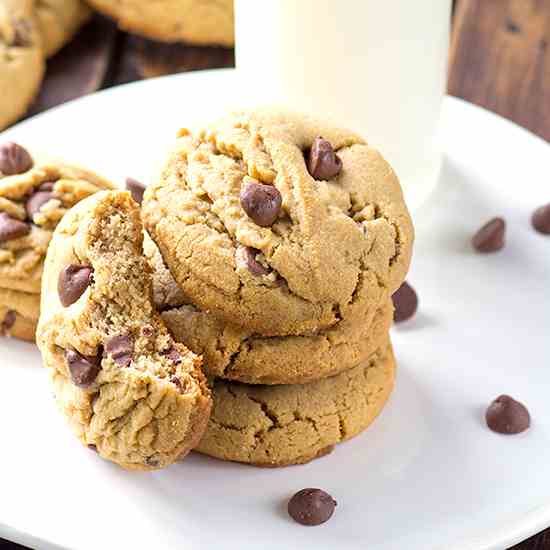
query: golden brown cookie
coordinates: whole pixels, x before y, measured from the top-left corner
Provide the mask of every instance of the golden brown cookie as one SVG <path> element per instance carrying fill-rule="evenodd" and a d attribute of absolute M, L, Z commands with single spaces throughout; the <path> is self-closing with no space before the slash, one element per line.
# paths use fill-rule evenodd
<path fill-rule="evenodd" d="M 91 9 L 81 0 L 41 0 L 36 3 L 36 12 L 43 43 L 44 55 L 48 58 L 52 56 L 70 41 L 83 24 L 88 20 L 91 15 Z"/>
<path fill-rule="evenodd" d="M 138 206 L 126 191 L 104 191 L 81 202 L 65 216 L 56 229 L 46 260 L 42 290 L 41 315 L 36 338 L 44 363 L 52 378 L 58 403 L 74 431 L 83 443 L 92 447 L 102 456 L 126 468 L 148 470 L 165 467 L 192 449 L 203 435 L 210 414 L 211 396 L 200 368 L 201 359 L 182 345 L 174 342 L 153 306 L 150 274 L 142 250 L 142 228 Z"/>
<path fill-rule="evenodd" d="M 366 359 L 386 341 L 393 317 L 393 307 L 390 300 L 377 310 L 372 310 L 370 317 L 355 321 L 343 320 L 332 327 L 314 334 L 279 337 L 261 337 L 234 325 L 229 325 L 221 321 L 211 312 L 204 312 L 192 305 L 176 283 L 164 264 L 158 249 L 146 234 L 144 241 L 144 252 L 153 269 L 153 292 L 155 304 L 160 311 L 163 320 L 176 340 L 184 344 L 197 354 L 203 355 L 203 370 L 207 376 L 216 377 L 253 384 L 301 384 L 336 374 L 355 366 Z"/>
<path fill-rule="evenodd" d="M 234 31 L 233 0 L 87 0 L 92 7 L 116 20 L 121 28 L 127 31 L 153 39 L 165 42 L 175 42 L 182 41 L 200 45 L 213 45 L 232 46 L 234 42 Z"/>
<path fill-rule="evenodd" d="M 142 207 L 145 224 L 179 286 L 200 309 L 213 311 L 225 322 L 239 325 L 250 331 L 267 336 L 297 335 L 326 329 L 345 319 L 366 318 L 388 301 L 405 277 L 411 257 L 414 231 L 397 177 L 382 156 L 356 135 L 304 116 L 267 111 L 234 114 L 194 136 L 184 130 L 159 180 L 146 190 Z"/>
<path fill-rule="evenodd" d="M 103 178 L 87 170 L 68 165 L 61 162 L 36 162 L 27 150 L 12 142 L 0 144 L 0 287 L 32 293 L 39 293 L 44 259 L 54 228 L 66 212 L 79 201 L 103 189 L 112 189 L 113 185 Z"/>
<path fill-rule="evenodd" d="M 40 35 L 38 31 L 34 7 L 35 0 L 0 0 L 0 88 L 2 95 L 0 103 L 0 130 L 5 128 L 24 115 L 38 92 L 44 72 L 45 64 Z"/>
<path fill-rule="evenodd" d="M 35 340 L 36 327 L 38 322 L 40 307 L 40 295 L 27 293 L 15 290 L 0 288 L 0 334 L 32 342 L 36 341 Z"/>
<path fill-rule="evenodd" d="M 330 451 L 332 446 L 355 436 L 367 428 L 382 410 L 393 388 L 396 367 L 391 345 L 388 343 L 365 363 L 352 369 L 330 378 L 304 385 L 268 386 L 252 386 L 219 380 L 215 382 L 213 389 L 214 408 L 205 434 L 196 451 L 225 460 L 242 462 L 262 466 L 282 466 L 305 463 Z"/>

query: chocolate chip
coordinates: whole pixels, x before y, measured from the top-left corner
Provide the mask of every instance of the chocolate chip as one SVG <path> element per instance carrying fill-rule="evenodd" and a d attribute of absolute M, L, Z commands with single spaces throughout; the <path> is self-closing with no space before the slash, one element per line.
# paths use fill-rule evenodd
<path fill-rule="evenodd" d="M 72 264 L 67 266 L 60 272 L 58 280 L 58 295 L 63 306 L 67 307 L 76 302 L 82 295 L 91 283 L 93 271 L 90 266 Z"/>
<path fill-rule="evenodd" d="M 134 344 L 130 335 L 126 334 L 119 334 L 108 339 L 105 343 L 105 352 L 113 357 L 114 362 L 121 367 L 125 367 L 129 366 L 133 358 Z"/>
<path fill-rule="evenodd" d="M 495 252 L 503 248 L 505 234 L 506 224 L 504 219 L 498 217 L 489 221 L 476 232 L 472 239 L 472 245 L 478 252 L 485 253 Z"/>
<path fill-rule="evenodd" d="M 332 516 L 337 503 L 329 494 L 322 490 L 314 488 L 306 488 L 296 493 L 290 500 L 288 504 L 288 513 L 295 521 L 303 525 L 312 526 L 319 525 L 329 520 Z"/>
<path fill-rule="evenodd" d="M 35 213 L 39 212 L 43 205 L 45 204 L 54 197 L 54 193 L 50 191 L 38 191 L 33 193 L 30 197 L 26 202 L 25 207 L 27 214 L 28 218 L 32 220 Z"/>
<path fill-rule="evenodd" d="M 177 364 L 181 363 L 182 359 L 182 357 L 180 353 L 176 348 L 173 347 L 163 352 L 162 351 L 161 355 L 165 356 L 174 363 Z"/>
<path fill-rule="evenodd" d="M 501 395 L 490 404 L 486 412 L 486 421 L 488 426 L 491 430 L 501 434 L 518 434 L 528 429 L 530 425 L 530 414 L 525 406 L 508 395 Z"/>
<path fill-rule="evenodd" d="M 308 170 L 312 177 L 317 180 L 329 180 L 337 176 L 340 172 L 342 168 L 342 163 L 340 158 L 336 155 L 330 142 L 318 136 L 314 141 L 309 153 L 307 162 Z"/>
<path fill-rule="evenodd" d="M 144 192 L 146 188 L 142 183 L 130 177 L 126 179 L 126 188 L 130 193 L 136 203 L 141 204 L 143 199 Z"/>
<path fill-rule="evenodd" d="M 13 41 L 12 46 L 20 48 L 24 48 L 32 46 L 32 29 L 28 21 L 24 20 L 19 20 L 15 22 L 15 32 Z"/>
<path fill-rule="evenodd" d="M 393 295 L 392 299 L 394 307 L 394 321 L 397 323 L 408 320 L 413 317 L 417 310 L 418 304 L 418 298 L 415 290 L 405 281 Z"/>
<path fill-rule="evenodd" d="M 144 462 L 147 465 L 154 468 L 159 466 L 160 465 L 160 461 L 156 458 L 152 457 L 146 457 Z"/>
<path fill-rule="evenodd" d="M 16 239 L 27 235 L 31 229 L 28 224 L 10 216 L 3 211 L 0 215 L 0 243 Z"/>
<path fill-rule="evenodd" d="M 97 453 L 98 451 L 97 446 L 94 444 L 89 444 L 87 445 L 88 449 L 89 449 Z"/>
<path fill-rule="evenodd" d="M 174 375 L 172 375 L 170 379 L 170 383 L 171 382 L 178 388 L 179 392 L 183 394 L 184 392 L 184 386 L 181 380 L 181 379 Z"/>
<path fill-rule="evenodd" d="M 0 333 L 4 335 L 12 328 L 16 321 L 17 316 L 15 311 L 11 310 L 8 310 L 5 316 L 0 325 Z"/>
<path fill-rule="evenodd" d="M 39 191 L 53 191 L 53 187 L 54 189 L 55 182 L 51 181 L 47 181 L 39 185 L 38 190 Z"/>
<path fill-rule="evenodd" d="M 154 334 L 154 328 L 150 325 L 145 325 L 142 329 L 142 335 L 147 338 L 151 338 Z"/>
<path fill-rule="evenodd" d="M 532 216 L 532 224 L 535 230 L 543 234 L 550 235 L 550 203 L 537 208 L 534 212 Z"/>
<path fill-rule="evenodd" d="M 7 176 L 24 173 L 32 168 L 33 164 L 32 158 L 26 149 L 13 142 L 8 142 L 0 146 L 0 171 L 3 175 Z"/>
<path fill-rule="evenodd" d="M 241 191 L 240 196 L 240 200 L 242 208 L 253 221 L 258 225 L 262 227 L 270 227 L 276 220 L 281 209 L 282 201 L 282 196 L 276 187 L 255 182 L 248 182 Z"/>
<path fill-rule="evenodd" d="M 82 388 L 89 388 L 94 382 L 101 369 L 100 363 L 101 361 L 99 356 L 85 356 L 74 350 L 69 350 L 65 352 L 65 356 L 68 366 L 71 378 L 75 385 Z"/>
<path fill-rule="evenodd" d="M 267 275 L 269 272 L 269 270 L 256 260 L 256 256 L 261 252 L 255 248 L 243 246 L 238 246 L 236 253 L 236 260 L 238 264 L 244 264 L 253 275 Z"/>

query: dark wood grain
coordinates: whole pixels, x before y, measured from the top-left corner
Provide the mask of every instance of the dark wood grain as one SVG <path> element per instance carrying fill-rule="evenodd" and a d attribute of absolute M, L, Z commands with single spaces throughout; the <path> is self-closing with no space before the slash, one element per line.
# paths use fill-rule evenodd
<path fill-rule="evenodd" d="M 98 16 L 87 24 L 72 42 L 55 56 L 48 61 L 47 72 L 38 97 L 28 114 L 31 115 L 98 90 L 102 87 L 110 66 L 114 51 L 117 32 L 114 24 Z"/>
<path fill-rule="evenodd" d="M 449 92 L 491 110 L 524 126 L 545 139 L 550 141 L 550 0 L 459 0 L 455 12 L 455 22 L 450 59 Z"/>

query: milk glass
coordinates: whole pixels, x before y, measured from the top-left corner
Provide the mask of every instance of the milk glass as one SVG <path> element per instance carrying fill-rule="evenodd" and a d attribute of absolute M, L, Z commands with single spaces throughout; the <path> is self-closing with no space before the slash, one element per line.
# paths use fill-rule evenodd
<path fill-rule="evenodd" d="M 400 178 L 408 203 L 413 209 L 422 203 L 437 181 L 441 160 L 436 137 L 445 85 L 451 10 L 451 0 L 236 0 L 236 62 L 244 99 L 251 104 L 281 104 L 293 109 L 332 119 L 336 123 L 359 132 L 389 160 Z"/>

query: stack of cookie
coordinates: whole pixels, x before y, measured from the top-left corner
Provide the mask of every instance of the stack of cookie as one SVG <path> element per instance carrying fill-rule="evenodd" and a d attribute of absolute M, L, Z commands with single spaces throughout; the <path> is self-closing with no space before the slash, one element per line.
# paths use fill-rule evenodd
<path fill-rule="evenodd" d="M 114 188 L 109 182 L 89 171 L 59 162 L 36 162 L 28 151 L 17 144 L 9 142 L 0 146 L 0 330 L 3 335 L 12 336 L 25 340 L 34 341 L 40 308 L 40 294 L 42 273 L 45 256 L 53 231 L 66 211 L 82 199 L 100 190 Z"/>
<path fill-rule="evenodd" d="M 206 432 L 196 450 L 223 459 L 269 466 L 303 463 L 329 451 L 334 445 L 363 431 L 381 410 L 393 387 L 395 364 L 388 335 L 393 313 L 391 295 L 405 279 L 411 257 L 413 229 L 397 178 L 383 157 L 356 135 L 299 115 L 265 112 L 234 114 L 194 136 L 183 130 L 159 181 L 145 191 L 141 215 L 152 240 L 146 240 L 145 251 L 154 271 L 154 300 L 174 338 L 203 357 L 203 369 L 213 387 L 213 409 Z"/>
<path fill-rule="evenodd" d="M 38 93 L 44 75 L 46 60 L 53 55 L 72 38 L 77 31 L 89 18 L 91 11 L 82 0 L 0 0 L 0 88 L 4 94 L 0 106 L 0 129 L 4 128 L 24 115 Z"/>

